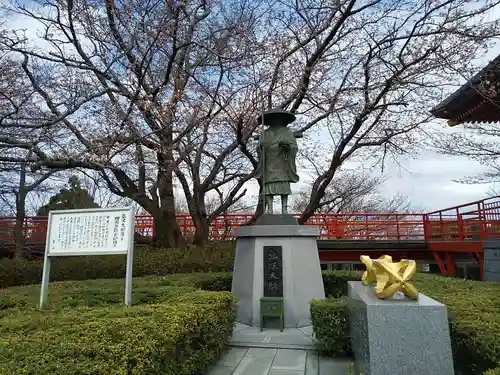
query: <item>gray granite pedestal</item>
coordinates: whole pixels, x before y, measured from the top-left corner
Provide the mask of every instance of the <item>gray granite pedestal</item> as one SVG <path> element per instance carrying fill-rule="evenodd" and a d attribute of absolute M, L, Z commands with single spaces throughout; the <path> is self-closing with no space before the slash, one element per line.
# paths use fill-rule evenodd
<path fill-rule="evenodd" d="M 284 322 L 285 328 L 297 328 L 310 326 L 310 299 L 325 299 L 324 289 L 317 246 L 317 239 L 320 233 L 317 227 L 298 225 L 294 225 L 254 225 L 235 228 L 234 234 L 237 239 L 235 260 L 233 272 L 232 293 L 236 295 L 238 299 L 237 321 L 243 324 L 256 327 L 260 327 L 260 300 L 264 294 L 264 246 L 281 247 L 282 255 L 282 282 L 284 306 Z"/>
<path fill-rule="evenodd" d="M 454 375 L 447 311 L 446 306 L 420 293 L 418 301 L 389 299 L 384 301 L 376 297 L 372 286 L 365 286 L 360 282 L 348 282 L 348 301 L 351 341 L 355 359 L 355 374 L 372 375 Z"/>
<path fill-rule="evenodd" d="M 500 238 L 491 238 L 483 241 L 484 253 L 484 274 L 483 281 L 489 281 L 500 282 Z"/>

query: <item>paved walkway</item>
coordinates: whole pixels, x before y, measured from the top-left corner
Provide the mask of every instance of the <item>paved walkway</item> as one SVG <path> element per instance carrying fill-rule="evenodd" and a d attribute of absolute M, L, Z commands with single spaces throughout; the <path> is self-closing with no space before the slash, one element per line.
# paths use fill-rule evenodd
<path fill-rule="evenodd" d="M 314 350 L 315 346 L 315 341 L 313 337 L 313 326 L 301 328 L 285 328 L 282 332 L 278 329 L 265 328 L 261 333 L 260 327 L 251 327 L 240 323 L 236 323 L 232 336 L 229 342 L 229 346 L 249 347 L 298 349 L 310 350 Z"/>
<path fill-rule="evenodd" d="M 208 371 L 205 375 L 349 375 L 349 370 L 350 360 L 342 360 L 320 357 L 313 351 L 294 349 L 247 348 L 237 348 L 233 347 L 219 360 L 217 364 Z"/>
<path fill-rule="evenodd" d="M 312 327 L 286 329 L 282 332 L 278 329 L 272 329 L 266 328 L 261 332 L 259 327 L 250 327 L 237 322 L 229 343 L 229 349 L 205 375 L 349 375 L 350 359 L 336 359 L 319 357 L 314 350 L 315 344 L 313 336 Z"/>

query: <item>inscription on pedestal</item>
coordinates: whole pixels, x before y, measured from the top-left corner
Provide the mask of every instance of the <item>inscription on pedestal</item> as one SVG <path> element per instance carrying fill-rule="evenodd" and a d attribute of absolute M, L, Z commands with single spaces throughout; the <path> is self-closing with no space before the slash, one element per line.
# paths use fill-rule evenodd
<path fill-rule="evenodd" d="M 264 280 L 264 297 L 283 297 L 283 278 L 282 255 L 282 246 L 264 246 L 263 248 Z"/>

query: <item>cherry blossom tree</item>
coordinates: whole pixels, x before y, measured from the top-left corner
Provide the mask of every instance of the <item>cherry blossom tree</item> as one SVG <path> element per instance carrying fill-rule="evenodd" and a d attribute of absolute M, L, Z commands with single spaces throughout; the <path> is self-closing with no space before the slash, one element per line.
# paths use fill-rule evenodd
<path fill-rule="evenodd" d="M 214 217 L 228 210 L 245 195 L 245 187 L 257 162 L 252 137 L 258 131 L 256 119 L 264 108 L 279 107 L 297 114 L 296 129 L 306 133 L 301 148 L 314 156 L 311 161 L 317 171 L 299 222 L 305 223 L 320 206 L 344 163 L 357 158 L 379 162 L 412 150 L 423 138 L 429 105 L 442 97 L 459 71 L 487 49 L 498 35 L 500 22 L 493 12 L 499 1 L 445 0 L 384 1 L 380 0 L 340 0 L 336 2 L 275 0 L 243 1 L 169 0 L 117 2 L 113 0 L 38 0 L 29 5 L 12 4 L 11 13 L 39 23 L 43 49 L 19 30 L 14 30 L 2 38 L 0 47 L 20 61 L 23 73 L 33 92 L 33 99 L 24 106 L 35 115 L 9 124 L 18 136 L 14 139 L 0 129 L 0 145 L 11 153 L 0 158 L 21 163 L 18 151 L 31 152 L 28 162 L 33 170 L 81 168 L 97 172 L 114 194 L 134 200 L 155 218 L 156 245 L 173 247 L 185 244 L 175 214 L 174 184 L 181 186 L 196 228 L 195 242 L 202 243 L 207 239 L 209 226 Z M 216 207 L 207 207 L 207 200 L 214 196 L 224 196 Z"/>

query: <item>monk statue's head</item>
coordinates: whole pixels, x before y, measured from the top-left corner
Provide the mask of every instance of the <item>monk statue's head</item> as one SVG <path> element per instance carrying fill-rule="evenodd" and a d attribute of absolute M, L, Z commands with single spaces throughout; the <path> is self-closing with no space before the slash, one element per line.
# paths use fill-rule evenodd
<path fill-rule="evenodd" d="M 293 113 L 280 109 L 274 109 L 265 112 L 257 118 L 258 125 L 263 123 L 264 121 L 264 125 L 271 127 L 285 127 L 297 119 Z"/>
<path fill-rule="evenodd" d="M 277 128 L 282 127 L 286 127 L 288 124 L 281 119 L 276 117 L 271 117 L 265 120 L 267 121 L 263 124 L 269 127 Z"/>

